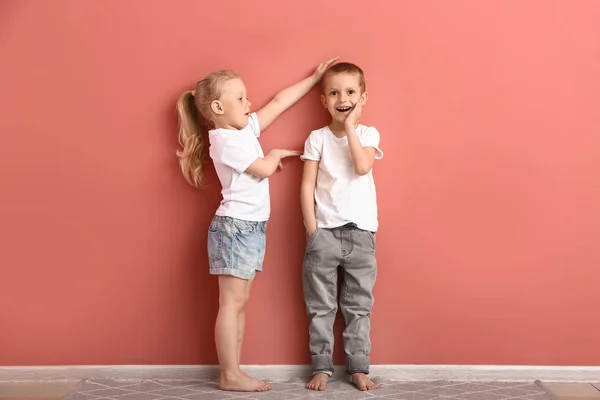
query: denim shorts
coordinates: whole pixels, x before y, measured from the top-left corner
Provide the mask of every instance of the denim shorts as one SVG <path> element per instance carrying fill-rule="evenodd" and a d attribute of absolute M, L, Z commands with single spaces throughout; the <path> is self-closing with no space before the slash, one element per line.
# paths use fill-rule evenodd
<path fill-rule="evenodd" d="M 217 275 L 229 275 L 243 279 L 252 279 L 257 271 L 262 271 L 266 245 L 266 221 L 248 221 L 225 216 L 215 215 L 208 230 L 208 250 L 210 274 Z"/>

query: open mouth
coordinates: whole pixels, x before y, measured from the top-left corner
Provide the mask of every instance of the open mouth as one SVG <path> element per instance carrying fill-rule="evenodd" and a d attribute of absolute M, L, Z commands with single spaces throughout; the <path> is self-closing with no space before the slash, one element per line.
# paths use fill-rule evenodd
<path fill-rule="evenodd" d="M 351 107 L 347 106 L 349 107 L 336 107 L 336 109 L 338 112 L 345 113 L 350 111 L 351 109 Z"/>

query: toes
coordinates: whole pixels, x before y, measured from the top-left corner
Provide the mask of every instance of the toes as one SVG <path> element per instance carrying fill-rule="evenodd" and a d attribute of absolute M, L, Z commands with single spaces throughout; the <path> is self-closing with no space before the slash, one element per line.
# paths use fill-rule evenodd
<path fill-rule="evenodd" d="M 256 391 L 262 392 L 267 391 L 271 389 L 271 386 L 267 383 L 262 381 L 258 381 L 259 383 L 259 384 L 256 389 Z"/>
<path fill-rule="evenodd" d="M 307 389 L 318 391 L 322 391 L 326 390 L 326 388 L 327 384 L 323 382 L 309 382 L 306 386 Z"/>

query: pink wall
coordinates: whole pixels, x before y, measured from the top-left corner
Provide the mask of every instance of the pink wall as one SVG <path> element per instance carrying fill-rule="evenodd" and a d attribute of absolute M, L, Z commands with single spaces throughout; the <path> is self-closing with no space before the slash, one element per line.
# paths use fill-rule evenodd
<path fill-rule="evenodd" d="M 250 1 L 216 7 L 217 2 L 185 1 L 37 1 L 5 0 L 0 3 L 0 168 L 1 196 L 0 365 L 99 364 L 216 364 L 212 335 L 217 302 L 216 280 L 207 274 L 206 229 L 220 198 L 214 170 L 209 170 L 210 189 L 202 191 L 189 188 L 177 167 L 175 98 L 208 71 L 228 66 L 244 75 L 253 104 L 260 107 L 278 90 L 306 76 L 318 62 L 336 54 L 364 67 L 371 96 L 363 120 L 379 128 L 386 157 L 375 166 L 382 226 L 378 238 L 379 273 L 372 331 L 374 363 L 529 364 L 600 365 L 600 245 L 600 3 L 596 1 L 372 1 L 348 0 L 344 3 L 315 0 L 294 2 Z M 300 278 L 304 242 L 299 201 L 300 161 L 290 161 L 285 171 L 272 179 L 272 209 L 265 270 L 256 283 L 249 313 L 244 364 L 308 364 L 307 333 Z M 309 131 L 327 121 L 315 90 L 274 124 L 263 138 L 263 148 L 301 147 Z"/>

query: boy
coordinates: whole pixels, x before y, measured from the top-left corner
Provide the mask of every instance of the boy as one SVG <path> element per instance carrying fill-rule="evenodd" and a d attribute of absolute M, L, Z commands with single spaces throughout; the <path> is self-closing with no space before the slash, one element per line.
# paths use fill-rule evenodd
<path fill-rule="evenodd" d="M 376 194 L 372 171 L 374 160 L 382 158 L 383 154 L 379 147 L 380 135 L 375 128 L 358 124 L 367 96 L 363 71 L 356 65 L 349 63 L 338 63 L 328 68 L 322 79 L 322 103 L 332 116 L 331 123 L 327 126 L 312 132 L 306 142 L 302 158 L 305 162 L 301 190 L 301 205 L 308 239 L 303 267 L 303 287 L 309 323 L 313 376 L 306 388 L 314 390 L 325 390 L 329 378 L 333 373 L 333 327 L 337 309 L 338 266 L 343 272 L 340 305 L 346 324 L 343 336 L 346 358 L 346 373 L 352 375 L 352 381 L 360 391 L 375 389 L 376 385 L 368 378 L 370 346 L 370 319 L 373 302 L 372 290 L 376 279 L 375 234 L 378 228 Z"/>

